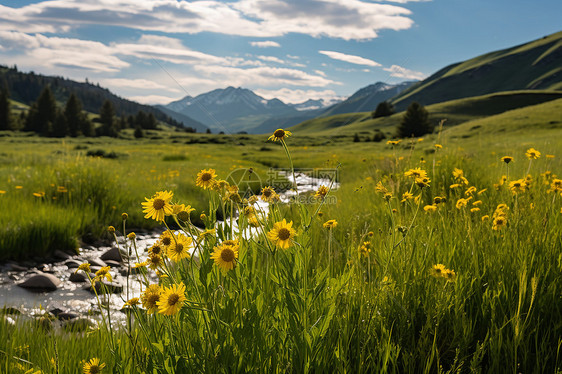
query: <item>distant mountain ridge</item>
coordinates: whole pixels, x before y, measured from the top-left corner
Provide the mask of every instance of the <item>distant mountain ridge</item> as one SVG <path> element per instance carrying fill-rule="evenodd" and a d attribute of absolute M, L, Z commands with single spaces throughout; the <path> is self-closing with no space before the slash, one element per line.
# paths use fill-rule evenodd
<path fill-rule="evenodd" d="M 390 84 L 382 82 L 375 83 L 360 89 L 347 99 L 339 103 L 334 105 L 322 112 L 322 116 L 328 116 L 337 114 L 358 112 L 373 111 L 379 103 L 386 101 L 396 96 L 417 82 L 418 81 L 407 81 L 396 84 Z"/>
<path fill-rule="evenodd" d="M 532 89 L 537 90 L 562 90 L 562 31 L 530 42 L 509 48 L 488 53 L 465 61 L 450 65 L 438 71 L 429 77 L 406 90 L 391 101 L 398 109 L 403 110 L 413 101 L 426 105 L 457 99 L 488 94 L 496 92 Z"/>
<path fill-rule="evenodd" d="M 265 120 L 274 116 L 297 114 L 298 110 L 294 107 L 284 103 L 278 99 L 267 100 L 248 89 L 242 88 L 228 87 L 224 89 L 217 89 L 194 97 L 187 96 L 177 101 L 172 102 L 164 106 L 168 109 L 190 117 L 204 124 L 213 130 L 234 132 L 251 130 Z"/>
<path fill-rule="evenodd" d="M 181 120 L 177 120 L 155 107 L 141 104 L 119 97 L 107 89 L 87 82 L 78 82 L 61 77 L 43 75 L 32 72 L 21 72 L 14 68 L 9 68 L 5 66 L 0 66 L 0 85 L 7 87 L 13 100 L 29 105 L 33 103 L 46 85 L 50 86 L 57 101 L 64 104 L 72 92 L 82 101 L 83 109 L 89 112 L 97 113 L 105 100 L 109 100 L 114 104 L 116 115 L 135 115 L 140 111 L 153 114 L 159 120 L 177 126 L 193 127 L 199 132 L 205 132 L 208 128 L 201 123 L 185 116 Z"/>
<path fill-rule="evenodd" d="M 320 116 L 324 116 L 342 112 L 356 112 L 375 109 L 377 104 L 395 96 L 416 82 L 405 82 L 397 84 L 388 84 L 381 81 L 361 89 L 344 101 L 329 102 L 323 99 L 310 99 L 304 102 L 295 104 L 287 104 L 276 98 L 268 100 L 245 88 L 228 87 L 224 89 L 217 89 L 194 97 L 188 96 L 160 107 L 192 118 L 203 123 L 215 131 L 235 132 L 244 131 L 251 133 L 267 133 L 277 128 L 293 126 L 305 120 Z M 172 116 L 172 112 L 165 112 Z"/>

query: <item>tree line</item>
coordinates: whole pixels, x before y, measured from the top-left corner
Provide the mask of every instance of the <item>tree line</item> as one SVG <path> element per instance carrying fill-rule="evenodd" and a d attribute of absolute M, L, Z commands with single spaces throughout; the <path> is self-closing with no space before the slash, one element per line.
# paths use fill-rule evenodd
<path fill-rule="evenodd" d="M 146 114 L 152 113 L 158 121 L 165 122 L 171 126 L 183 129 L 188 126 L 197 127 L 197 123 L 187 123 L 183 121 L 178 121 L 154 107 L 137 103 L 120 97 L 97 84 L 90 83 L 86 77 L 85 82 L 78 82 L 58 76 L 46 76 L 32 72 L 19 72 L 17 66 L 11 67 L 0 65 L 0 89 L 8 93 L 13 100 L 30 106 L 39 96 L 45 87 L 49 86 L 57 102 L 61 103 L 66 102 L 72 93 L 80 100 L 84 111 L 96 114 L 106 100 L 110 100 L 114 106 L 115 112 L 123 116 L 136 115 L 140 110 Z"/>
<path fill-rule="evenodd" d="M 75 93 L 71 93 L 64 107 L 60 107 L 57 103 L 50 86 L 46 86 L 27 112 L 21 111 L 20 116 L 14 116 L 11 109 L 10 94 L 6 87 L 0 89 L 0 130 L 20 130 L 34 132 L 42 136 L 54 137 L 101 136 L 117 137 L 121 129 L 134 128 L 136 137 L 143 137 L 143 130 L 157 130 L 158 121 L 153 113 L 149 113 L 139 110 L 136 115 L 122 115 L 118 117 L 114 106 L 110 100 L 106 99 L 99 110 L 97 117 L 90 118 L 83 109 L 82 102 Z M 187 131 L 196 132 L 188 127 Z"/>

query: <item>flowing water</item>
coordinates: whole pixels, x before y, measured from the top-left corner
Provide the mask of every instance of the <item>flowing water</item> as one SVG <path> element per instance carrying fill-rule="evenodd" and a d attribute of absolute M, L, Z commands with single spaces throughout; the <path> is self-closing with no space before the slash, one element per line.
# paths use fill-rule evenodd
<path fill-rule="evenodd" d="M 74 282 L 69 279 L 76 270 L 77 264 L 88 261 L 92 263 L 99 260 L 102 255 L 112 248 L 107 246 L 95 247 L 90 247 L 79 248 L 79 254 L 64 260 L 58 260 L 52 263 L 32 265 L 23 266 L 12 263 L 0 264 L 0 306 L 16 308 L 26 316 L 33 316 L 42 315 L 46 311 L 64 312 L 72 314 L 71 318 L 79 316 L 90 316 L 95 319 L 99 309 L 94 293 L 88 290 L 89 282 Z M 124 286 L 122 292 L 105 296 L 101 295 L 104 303 L 108 303 L 114 321 L 123 322 L 126 317 L 125 313 L 120 312 L 127 298 L 140 296 L 139 275 L 134 274 L 129 276 L 129 281 L 127 285 L 127 269 L 125 264 L 119 267 L 112 267 L 111 272 L 114 283 Z M 55 291 L 48 292 L 33 292 L 17 285 L 39 271 L 53 275 L 62 282 Z M 146 233 L 137 233 L 136 241 L 139 258 L 137 258 L 134 249 L 131 255 L 131 263 L 140 262 L 146 258 L 147 249 L 157 240 L 162 230 Z M 319 185 L 331 186 L 330 179 L 314 178 L 304 174 L 296 174 L 296 181 L 300 195 L 309 194 L 318 189 Z M 295 191 L 289 190 L 280 194 L 281 200 L 286 202 L 295 197 Z M 269 205 L 259 200 L 259 209 L 266 212 Z M 156 284 L 157 278 L 152 274 L 150 280 Z M 333 182 L 332 189 L 338 188 L 338 184 Z M 284 176 L 292 182 L 293 178 L 289 175 Z M 120 243 L 120 249 L 125 248 Z"/>

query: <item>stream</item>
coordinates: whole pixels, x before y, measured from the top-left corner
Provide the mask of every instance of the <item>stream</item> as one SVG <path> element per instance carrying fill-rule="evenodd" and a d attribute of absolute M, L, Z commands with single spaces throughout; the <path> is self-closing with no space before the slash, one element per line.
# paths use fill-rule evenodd
<path fill-rule="evenodd" d="M 59 257 L 47 263 L 34 263 L 30 260 L 21 263 L 9 262 L 0 265 L 0 308 L 5 308 L 0 317 L 7 319 L 9 323 L 15 323 L 15 318 L 34 318 L 44 315 L 46 311 L 65 323 L 74 324 L 78 321 L 85 326 L 94 326 L 99 319 L 99 308 L 94 294 L 89 288 L 90 284 L 82 273 L 74 274 L 79 264 L 89 261 L 93 272 L 106 265 L 111 265 L 112 283 L 118 287 L 120 292 L 100 296 L 108 304 L 112 314 L 112 322 L 124 323 L 128 315 L 120 310 L 128 297 L 140 297 L 139 275 L 131 274 L 127 286 L 127 266 L 111 260 L 102 261 L 101 257 L 116 246 L 85 246 L 78 249 L 77 255 L 69 255 L 57 251 L 54 257 Z M 131 264 L 143 261 L 147 255 L 147 251 L 158 239 L 163 229 L 150 232 L 135 231 L 139 258 L 135 256 L 134 249 L 131 258 Z M 49 274 L 61 281 L 53 291 L 36 292 L 18 285 L 37 274 Z M 321 185 L 330 186 L 330 179 L 312 177 L 298 172 L 295 177 L 299 193 L 309 195 Z M 295 191 L 288 190 L 279 194 L 284 203 L 295 197 Z M 259 209 L 267 212 L 269 203 L 258 201 Z M 157 277 L 149 270 L 150 283 L 157 283 Z M 294 178 L 286 172 L 284 176 L 291 182 Z M 339 184 L 334 182 L 331 189 L 336 189 Z M 120 248 L 125 248 L 121 243 Z"/>

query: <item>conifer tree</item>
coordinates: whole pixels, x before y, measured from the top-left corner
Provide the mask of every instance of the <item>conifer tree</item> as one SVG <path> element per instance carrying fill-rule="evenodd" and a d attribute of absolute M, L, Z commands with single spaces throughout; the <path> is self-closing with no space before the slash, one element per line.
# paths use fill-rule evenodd
<path fill-rule="evenodd" d="M 397 130 L 397 136 L 402 138 L 409 137 L 418 137 L 433 131 L 433 127 L 428 118 L 428 113 L 424 106 L 416 102 L 412 102 L 405 113 Z"/>
<path fill-rule="evenodd" d="M 393 105 L 386 101 L 382 101 L 384 102 L 379 103 L 376 108 L 374 112 L 372 112 L 372 119 L 376 118 L 388 116 L 394 114 L 394 109 Z"/>
<path fill-rule="evenodd" d="M 13 121 L 11 115 L 11 108 L 9 98 L 9 93 L 2 91 L 0 91 L 0 130 L 13 130 Z"/>
<path fill-rule="evenodd" d="M 105 100 L 100 110 L 100 121 L 102 125 L 100 131 L 101 135 L 113 137 L 118 137 L 118 131 L 116 127 L 115 114 L 115 110 L 113 105 L 110 100 Z"/>
<path fill-rule="evenodd" d="M 75 137 L 79 135 L 82 131 L 82 123 L 85 119 L 82 110 L 82 104 L 75 94 L 73 92 L 68 99 L 65 108 L 64 115 L 66 119 L 68 130 L 70 136 Z"/>
<path fill-rule="evenodd" d="M 43 90 L 36 102 L 32 104 L 26 121 L 25 130 L 28 131 L 33 131 L 45 136 L 51 135 L 52 127 L 57 115 L 57 108 L 55 99 L 49 86 L 46 86 Z"/>

